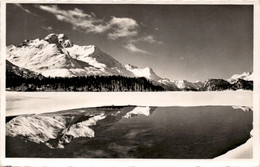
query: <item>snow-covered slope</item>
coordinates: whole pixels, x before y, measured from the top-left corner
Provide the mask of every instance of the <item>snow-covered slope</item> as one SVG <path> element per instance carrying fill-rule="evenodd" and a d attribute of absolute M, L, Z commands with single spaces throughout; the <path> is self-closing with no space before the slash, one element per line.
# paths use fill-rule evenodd
<path fill-rule="evenodd" d="M 161 79 L 157 82 L 164 84 L 166 86 L 168 86 L 174 88 L 176 90 L 199 90 L 203 85 L 203 83 L 201 81 L 191 82 L 184 80 L 178 80 L 172 81 L 166 78 L 162 79 Z"/>
<path fill-rule="evenodd" d="M 73 58 L 83 62 L 85 62 L 89 64 L 103 72 L 104 74 L 111 75 L 120 75 L 130 77 L 134 77 L 134 74 L 126 69 L 123 65 L 111 56 L 107 54 L 102 51 L 97 47 L 93 45 L 85 46 L 73 45 L 72 47 L 66 48 L 67 53 Z"/>
<path fill-rule="evenodd" d="M 199 90 L 203 85 L 203 83 L 199 81 L 198 81 L 194 83 L 184 80 L 176 80 L 178 81 L 174 81 L 174 82 L 179 89 L 182 90 Z"/>
<path fill-rule="evenodd" d="M 229 83 L 234 83 L 238 81 L 240 79 L 242 79 L 246 81 L 253 81 L 253 77 L 254 77 L 253 73 L 249 72 L 245 72 L 241 74 L 236 74 L 231 77 L 232 78 L 227 79 L 227 81 L 231 82 Z"/>
<path fill-rule="evenodd" d="M 24 42 L 20 45 L 16 46 L 7 46 L 7 54 L 6 58 L 12 63 L 20 67 L 28 69 L 32 71 L 40 73 L 45 76 L 51 76 L 53 77 L 58 76 L 65 77 L 78 76 L 82 76 L 86 75 L 90 72 L 94 71 L 99 72 L 100 69 L 92 68 L 90 64 L 73 59 L 72 57 L 65 53 L 61 45 L 54 42 L 53 36 L 49 36 L 50 40 L 46 37 L 45 39 L 38 39 Z M 93 71 L 88 71 L 89 67 Z"/>
<path fill-rule="evenodd" d="M 13 77 L 14 75 L 19 76 L 23 78 L 38 78 L 36 77 L 40 78 L 42 78 L 44 77 L 40 74 L 38 74 L 34 72 L 24 68 L 21 68 L 13 64 L 7 60 L 6 61 L 6 74 L 10 76 L 8 76 L 6 77 Z M 11 76 L 9 75 L 13 75 Z"/>
<path fill-rule="evenodd" d="M 47 35 L 44 39 L 26 40 L 17 46 L 11 45 L 7 47 L 7 60 L 17 66 L 28 69 L 32 71 L 40 73 L 45 76 L 58 77 L 56 76 L 63 77 L 81 76 L 94 75 L 120 75 L 130 77 L 145 77 L 152 80 L 157 80 L 160 78 L 150 68 L 140 69 L 137 68 L 133 70 L 128 69 L 123 65 L 111 56 L 107 54 L 102 51 L 97 47 L 93 45 L 85 46 L 81 46 L 74 44 L 63 34 L 55 34 L 54 33 Z"/>
<path fill-rule="evenodd" d="M 157 81 L 161 80 L 162 78 L 160 77 L 156 74 L 154 73 L 156 72 L 152 71 L 154 70 L 148 67 L 141 69 L 135 66 L 128 64 L 126 64 L 125 67 L 128 71 L 130 71 L 137 77 L 144 77 L 150 80 Z"/>
<path fill-rule="evenodd" d="M 7 46 L 7 52 L 6 59 L 19 68 L 24 68 L 47 77 L 66 77 L 83 76 L 96 75 L 103 76 L 118 75 L 128 77 L 144 77 L 153 82 L 153 84 L 162 86 L 167 90 L 200 90 L 203 86 L 203 82 L 191 82 L 184 80 L 178 80 L 172 81 L 166 78 L 162 78 L 155 73 L 152 68 L 148 67 L 144 68 L 139 68 L 129 64 L 123 65 L 118 61 L 116 59 L 100 50 L 97 46 L 92 45 L 84 46 L 80 46 L 75 44 L 67 38 L 67 36 L 63 34 L 55 34 L 53 33 L 48 35 L 43 39 L 27 40 L 16 46 L 13 45 Z M 235 83 L 240 79 L 251 81 L 253 80 L 253 74 L 249 73 L 244 73 L 240 75 L 237 74 L 233 76 L 228 80 L 231 84 Z"/>
<path fill-rule="evenodd" d="M 173 82 L 167 78 L 164 78 L 157 81 L 157 82 L 167 90 L 174 91 L 179 90 L 179 89 L 174 82 Z"/>

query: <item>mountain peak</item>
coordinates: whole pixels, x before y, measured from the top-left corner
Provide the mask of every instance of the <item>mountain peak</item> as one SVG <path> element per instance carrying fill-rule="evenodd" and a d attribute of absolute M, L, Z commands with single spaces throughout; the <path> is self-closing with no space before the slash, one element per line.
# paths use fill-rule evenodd
<path fill-rule="evenodd" d="M 64 34 L 58 34 L 58 39 L 68 39 L 66 35 Z"/>
<path fill-rule="evenodd" d="M 95 45 L 90 45 L 82 46 L 72 43 L 68 37 L 64 34 L 51 33 L 43 39 L 25 40 L 19 45 L 15 46 L 13 45 L 7 46 L 7 50 L 6 59 L 12 63 L 20 68 L 24 68 L 36 73 L 39 73 L 47 77 L 63 77 L 86 76 L 95 75 L 106 76 L 119 75 L 129 77 L 144 77 L 153 83 L 159 85 L 164 85 L 167 90 L 199 90 L 204 85 L 201 81 L 190 82 L 186 80 L 178 80 L 172 81 L 166 78 L 159 77 L 150 67 L 140 68 L 130 64 L 123 65 L 113 57 L 104 52 Z M 244 82 L 240 79 L 247 81 L 253 81 L 253 73 L 249 72 L 245 72 L 242 74 L 234 74 L 228 81 L 229 83 Z M 226 89 L 228 84 L 222 80 L 214 80 L 210 79 L 205 82 L 209 85 L 224 85 Z M 7 66 L 11 64 L 7 64 Z"/>
<path fill-rule="evenodd" d="M 70 47 L 74 46 L 73 45 L 73 44 L 68 38 L 65 34 L 58 34 L 52 33 L 48 35 L 43 39 L 46 41 L 50 43 L 54 43 L 55 44 L 60 45 L 65 48 Z"/>
<path fill-rule="evenodd" d="M 125 68 L 130 71 L 137 77 L 144 77 L 150 80 L 158 81 L 159 80 L 163 78 L 160 77 L 156 74 L 155 73 L 152 68 L 148 67 L 142 69 L 132 65 L 128 64 L 124 66 L 126 67 Z"/>
<path fill-rule="evenodd" d="M 149 73 L 153 72 L 153 69 L 149 67 L 145 67 L 144 70 L 151 72 Z"/>
<path fill-rule="evenodd" d="M 227 80 L 231 83 L 236 83 L 234 82 L 238 81 L 238 79 L 242 79 L 248 81 L 252 81 L 253 79 L 253 73 L 251 72 L 244 72 L 241 74 L 236 74 L 234 75 L 230 78 Z"/>
<path fill-rule="evenodd" d="M 174 81 L 174 82 L 179 89 L 182 90 L 199 90 L 202 85 L 203 87 L 203 83 L 199 81 L 195 82 L 190 82 L 186 80 L 178 80 Z"/>
<path fill-rule="evenodd" d="M 50 43 L 58 43 L 58 35 L 54 33 L 52 33 L 48 35 L 43 39 L 49 42 Z"/>
<path fill-rule="evenodd" d="M 128 69 L 137 69 L 139 67 L 129 64 L 125 64 L 127 65 L 123 65 Z"/>

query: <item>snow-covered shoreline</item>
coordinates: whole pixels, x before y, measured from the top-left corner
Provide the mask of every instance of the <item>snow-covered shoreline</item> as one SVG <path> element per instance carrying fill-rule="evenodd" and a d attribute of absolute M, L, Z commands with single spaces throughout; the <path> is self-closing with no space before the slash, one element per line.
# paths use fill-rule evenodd
<path fill-rule="evenodd" d="M 40 113 L 53 112 L 63 110 L 87 107 L 92 107 L 108 105 L 128 105 L 151 106 L 205 106 L 209 105 L 230 106 L 246 106 L 253 107 L 253 91 L 218 91 L 216 92 L 103 92 L 102 94 L 97 92 L 52 92 L 54 93 L 46 92 L 6 92 L 6 116 L 18 115 L 23 114 L 36 114 Z"/>
<path fill-rule="evenodd" d="M 250 135 L 253 137 L 251 137 L 243 144 L 229 151 L 222 155 L 215 158 L 215 159 L 219 160 L 228 159 L 249 159 L 253 158 L 253 139 L 254 141 L 253 134 L 253 130 L 251 130 Z"/>

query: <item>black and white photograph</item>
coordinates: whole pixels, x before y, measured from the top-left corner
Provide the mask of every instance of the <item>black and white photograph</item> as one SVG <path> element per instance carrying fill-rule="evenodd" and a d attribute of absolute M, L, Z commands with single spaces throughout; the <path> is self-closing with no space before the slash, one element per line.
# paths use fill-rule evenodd
<path fill-rule="evenodd" d="M 253 5 L 234 6 L 226 5 L 110 5 L 100 5 L 40 4 L 7 4 L 6 11 L 6 91 L 45 91 L 49 92 L 62 91 L 183 91 L 246 90 L 253 90 Z"/>
<path fill-rule="evenodd" d="M 29 2 L 19 2 L 3 3 L 5 16 L 4 24 L 5 36 L 2 63 L 5 74 L 4 94 L 5 98 L 4 129 L 5 133 L 4 142 L 4 158 L 68 158 L 129 160 L 205 160 L 214 161 L 243 160 L 255 160 L 255 148 L 259 148 L 259 142 L 255 147 L 255 142 L 259 137 L 258 125 L 259 107 L 256 95 L 259 71 L 256 67 L 255 34 L 255 4 L 175 4 L 145 3 L 87 3 Z"/>

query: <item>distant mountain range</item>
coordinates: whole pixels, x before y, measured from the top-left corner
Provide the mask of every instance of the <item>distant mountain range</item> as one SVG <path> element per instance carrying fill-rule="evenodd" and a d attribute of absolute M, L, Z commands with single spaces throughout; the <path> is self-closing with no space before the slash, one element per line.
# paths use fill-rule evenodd
<path fill-rule="evenodd" d="M 135 78 L 144 77 L 154 85 L 162 87 L 164 90 L 173 91 L 204 91 L 225 90 L 229 89 L 234 90 L 240 89 L 253 90 L 253 76 L 251 72 L 246 72 L 240 75 L 238 74 L 233 75 L 231 78 L 226 80 L 222 79 L 210 79 L 204 82 L 199 81 L 195 82 L 191 82 L 184 80 L 178 80 L 172 81 L 166 78 L 163 78 L 157 75 L 151 68 L 147 67 L 142 69 L 130 64 L 123 65 L 111 56 L 103 52 L 97 47 L 93 45 L 85 46 L 81 46 L 74 44 L 63 34 L 57 34 L 51 33 L 43 39 L 27 40 L 16 46 L 13 45 L 7 46 L 6 63 L 7 79 L 9 74 L 13 78 L 37 78 L 40 80 L 47 77 L 72 78 L 76 77 L 99 76 L 109 77 L 112 76 L 120 76 L 128 78 Z"/>

